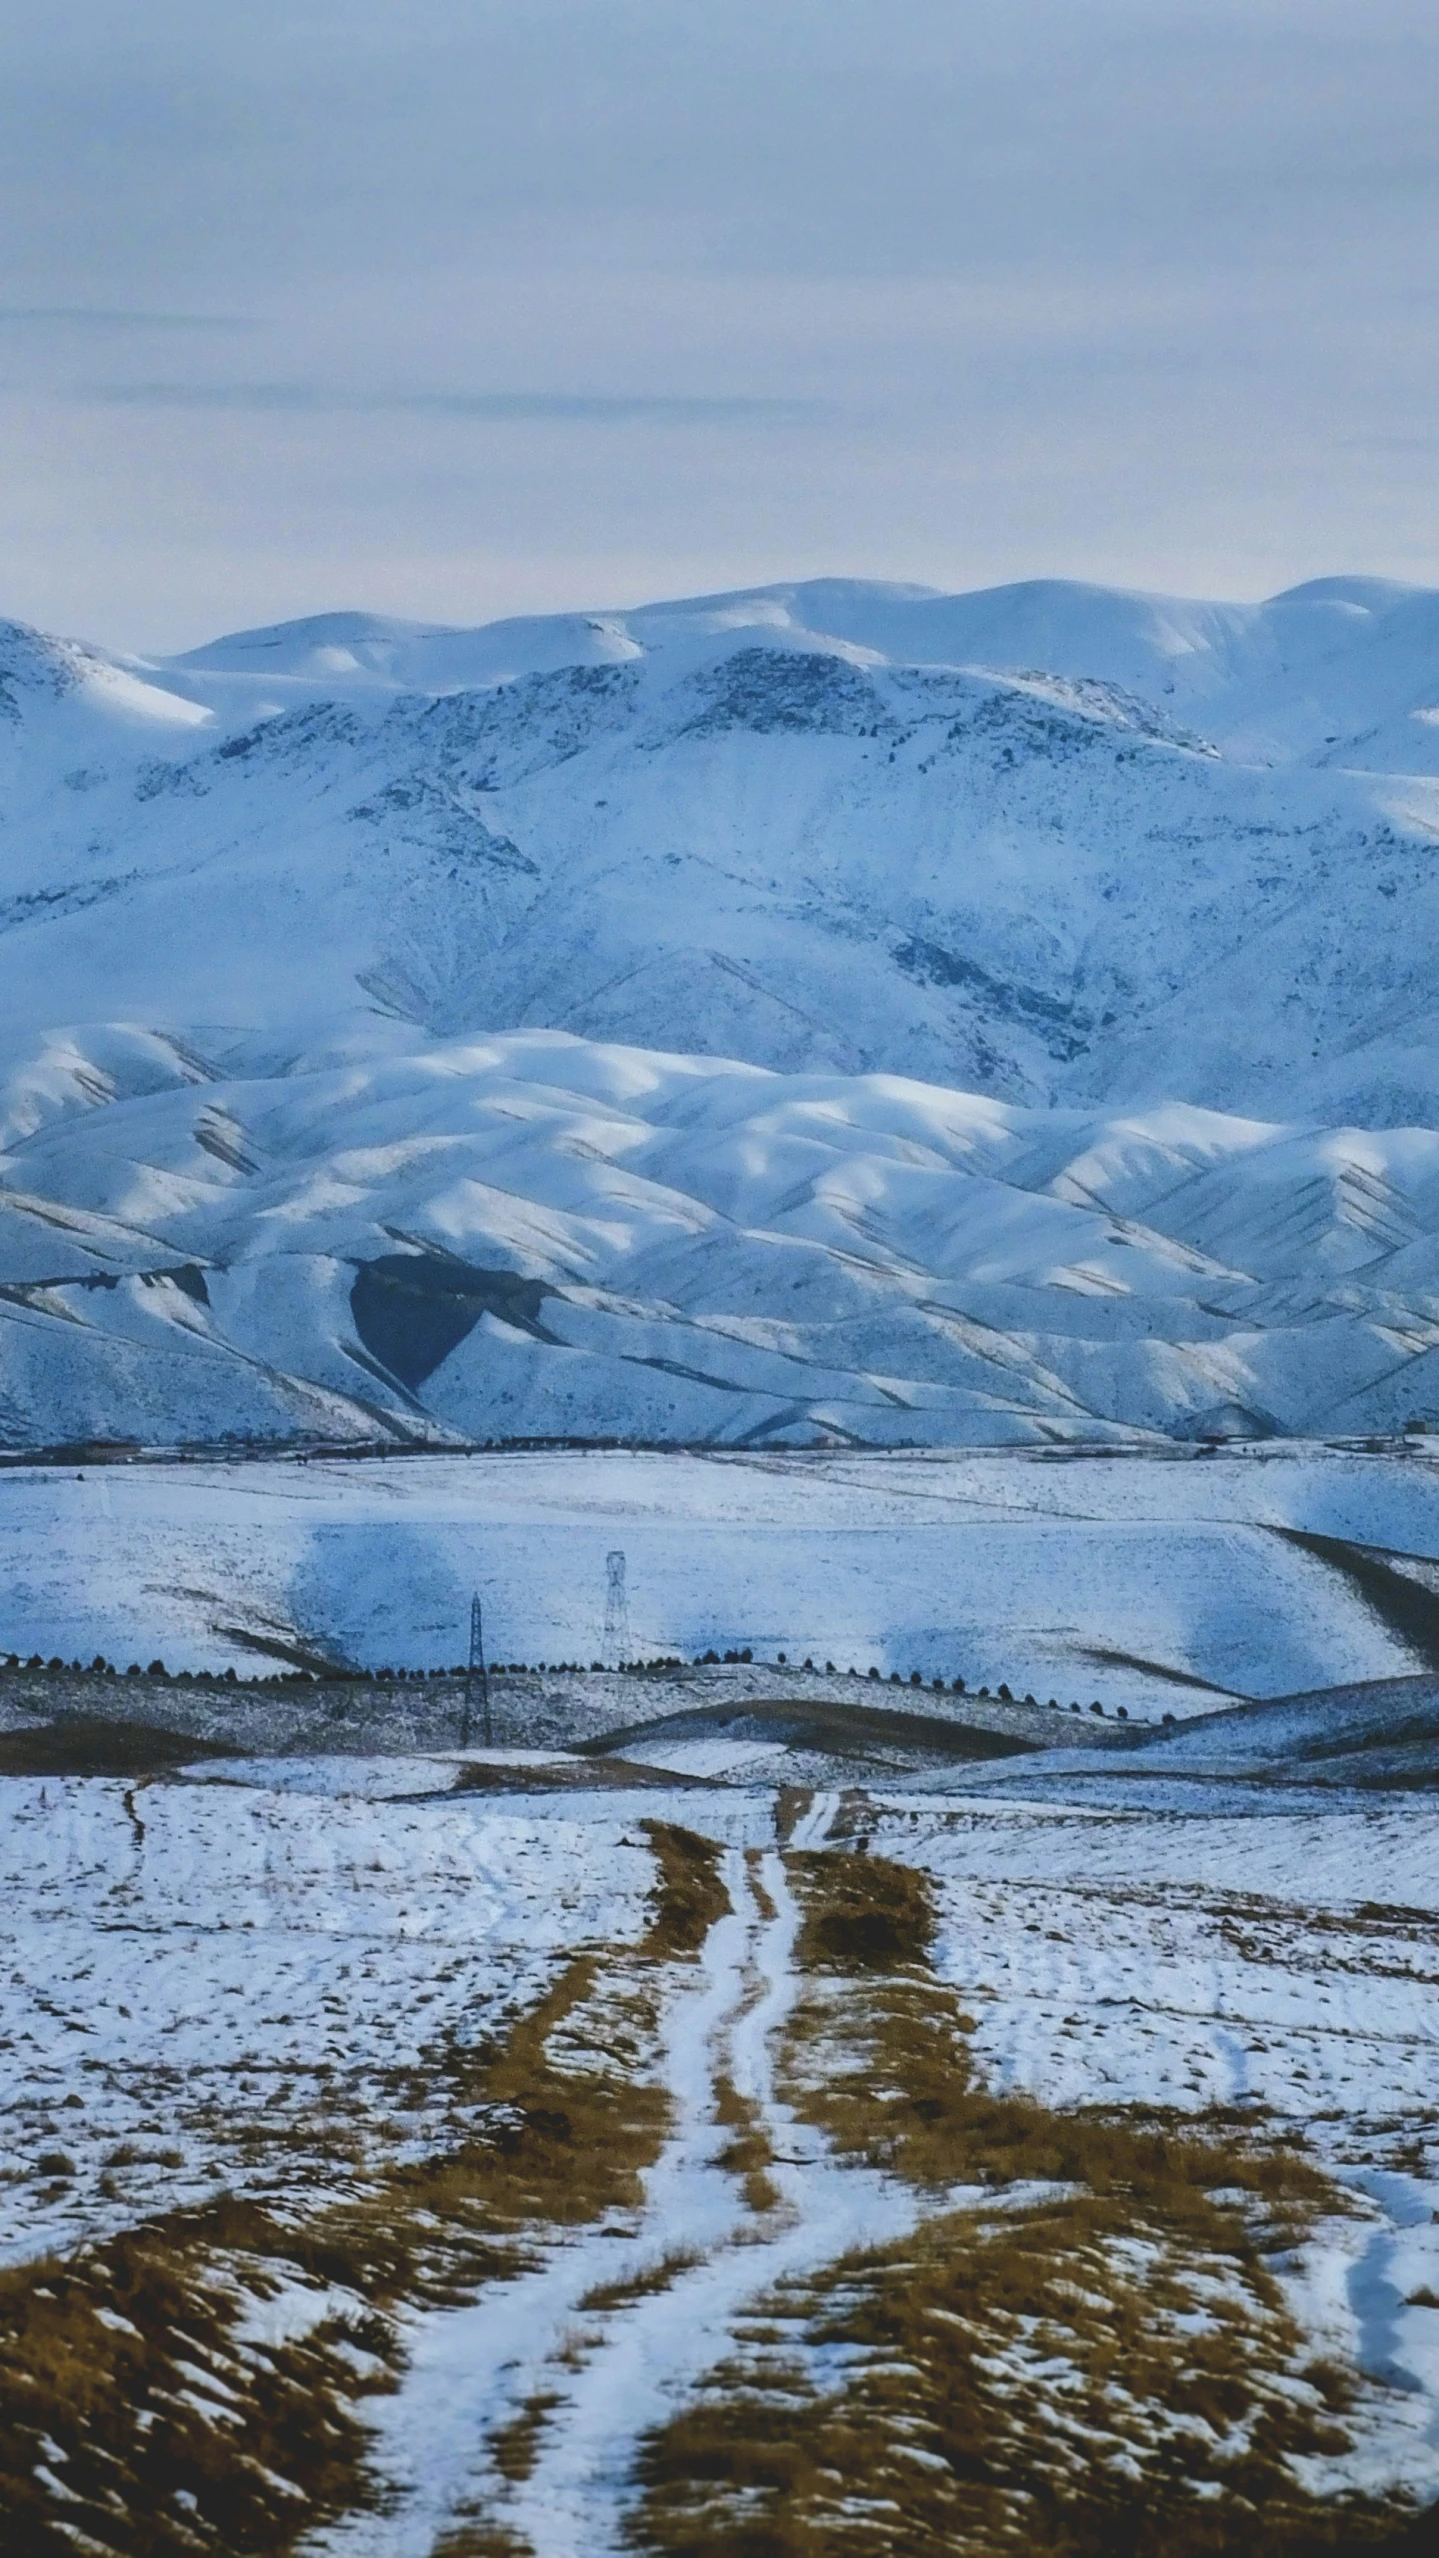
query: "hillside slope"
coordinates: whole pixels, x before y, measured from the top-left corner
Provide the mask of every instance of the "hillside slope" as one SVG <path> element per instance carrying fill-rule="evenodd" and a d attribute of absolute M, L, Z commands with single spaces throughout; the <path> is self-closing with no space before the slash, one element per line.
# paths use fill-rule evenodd
<path fill-rule="evenodd" d="M 438 1046 L 394 1032 L 388 1053 L 229 1073 L 192 1043 L 119 1031 L 43 1042 L 0 1089 L 0 1435 L 13 1446 L 89 1440 L 631 1438 L 661 1443 L 1070 1444 L 1151 1432 L 1186 1437 L 1392 1430 L 1439 1409 L 1439 1133 L 1308 1133 L 1171 1106 L 1123 1115 L 1027 1110 L 894 1077 L 801 1076 L 536 1032 Z"/>

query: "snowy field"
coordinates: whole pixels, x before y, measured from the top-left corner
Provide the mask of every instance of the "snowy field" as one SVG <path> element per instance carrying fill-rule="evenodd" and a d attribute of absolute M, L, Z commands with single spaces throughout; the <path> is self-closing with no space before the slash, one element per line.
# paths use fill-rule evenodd
<path fill-rule="evenodd" d="M 273 2544 L 331 2558 L 413 2558 L 497 2546 L 546 2558 L 669 2546 L 639 2492 L 647 2451 L 782 2332 L 790 2381 L 823 2404 L 854 2384 L 854 2357 L 815 2340 L 802 2312 L 807 2290 L 873 2250 L 993 2242 L 995 2219 L 1063 2209 L 1067 2186 L 932 2182 L 849 2154 L 807 2107 L 794 2067 L 808 1995 L 801 1922 L 818 1877 L 895 1861 L 927 1879 L 940 1917 L 931 2000 L 957 2000 L 981 2083 L 1063 2115 L 1105 2106 L 1212 2135 L 1238 2121 L 1316 2166 L 1329 2196 L 1271 2259 L 1269 2322 L 1292 2321 L 1288 2396 L 1303 2403 L 1315 2368 L 1348 2373 L 1345 2427 L 1303 2474 L 1313 2493 L 1439 2496 L 1439 2168 L 1431 2096 L 1439 2069 L 1439 1811 L 1414 1796 L 1297 1815 L 1132 1815 L 1009 1801 L 596 1795 L 568 1802 L 437 1795 L 454 1769 L 418 1759 L 402 1796 L 396 1762 L 274 1763 L 131 1787 L 100 1781 L 0 1781 L 0 1883 L 11 1925 L 1 2005 L 4 2252 L 15 2267 L 46 2253 L 45 2299 L 63 2266 L 164 2216 L 258 2204 L 281 2219 L 303 2273 L 226 2257 L 244 2312 L 222 2365 L 191 2342 L 184 2385 L 216 2443 L 251 2366 L 339 2317 L 370 2342 L 349 2356 L 356 2390 L 385 2344 L 394 2385 L 360 2399 L 360 2477 L 383 2491 L 295 2503 L 312 2525 Z M 547 2066 L 572 2092 L 616 2065 L 662 2092 L 666 2108 L 632 2202 L 564 2212 L 482 2279 L 367 2289 L 355 2274 L 316 2276 L 304 2229 L 344 2227 L 355 2197 L 403 2196 L 437 2156 L 466 2160 L 498 2109 L 468 2106 L 450 2074 L 454 2048 L 505 2037 L 579 1955 L 591 1958 L 574 2006 L 553 2006 Z M 713 1843 L 714 1914 L 659 1965 L 643 1949 L 658 1869 L 642 1817 L 697 1819 Z M 80 2455 L 59 2442 L 41 2471 L 62 2523 Z M 192 2543 L 158 2534 L 145 2547 L 211 2546 L 201 2485 Z M 1199 2265 L 1197 2299 L 1222 2306 L 1224 2281 Z"/>
<path fill-rule="evenodd" d="M 343 1665 L 439 1667 L 466 1657 L 471 1592 L 481 1591 L 491 1659 L 549 1663 L 626 1657 L 606 1635 L 607 1556 L 625 1554 L 629 1658 L 751 1647 L 756 1656 L 954 1677 L 1067 1700 L 1094 1695 L 1146 1716 L 1431 1669 L 1439 1648 L 1439 1471 L 1430 1455 L 1374 1456 L 1289 1446 L 1242 1455 L 1094 1458 L 969 1453 L 873 1456 L 563 1454 L 0 1470 L 0 1651 L 255 1673 L 296 1645 Z"/>
<path fill-rule="evenodd" d="M 560 1961 L 580 1944 L 638 1935 L 652 1870 L 644 1848 L 590 1823 L 477 1814 L 466 1804 L 373 1802 L 345 1775 L 320 1808 L 304 1792 L 263 1786 L 125 1786 L 79 1780 L 4 1781 L 0 1892 L 8 1909 L 4 2254 L 25 2258 L 221 2190 L 254 2193 L 322 2191 L 327 2176 L 362 2174 L 366 2149 L 393 2156 L 395 2092 L 449 2029 L 469 2033 L 538 1998 Z M 439 2097 L 407 2115 L 397 2154 L 418 2153 L 443 2127 Z M 34 2180 L 35 2159 L 48 2148 L 71 2163 L 57 2178 Z M 452 1771 L 409 1764 L 409 1788 L 448 1784 Z M 280 2151 L 280 2122 L 297 2146 Z"/>
<path fill-rule="evenodd" d="M 1346 578 L 1237 608 L 1047 584 L 967 598 L 833 582 L 464 633 L 332 616 L 147 664 L 0 625 L 0 1443 L 110 1454 L 0 1469 L 0 2527 L 24 2558 L 803 2558 L 1393 2548 L 1439 2497 L 1439 1054 L 1435 1033 L 1438 595 Z M 232 1686 L 283 1669 L 432 1670 L 465 1660 L 477 1595 L 497 1684 L 498 1749 L 468 1749 L 461 1683 Z M 121 1449 L 323 1447 L 394 1455 L 121 1461 Z M 154 1679 L 61 1676 L 97 1658 Z"/>

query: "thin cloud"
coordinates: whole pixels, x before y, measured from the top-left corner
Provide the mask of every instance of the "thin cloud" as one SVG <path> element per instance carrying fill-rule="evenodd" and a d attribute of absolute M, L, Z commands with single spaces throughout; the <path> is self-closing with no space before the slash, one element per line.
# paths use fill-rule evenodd
<path fill-rule="evenodd" d="M 273 413 L 432 416 L 517 421 L 701 423 L 750 420 L 761 421 L 813 416 L 821 404 L 810 401 L 739 396 L 636 395 L 541 392 L 485 393 L 442 392 L 350 394 L 299 383 L 241 384 L 151 383 L 88 386 L 78 396 L 100 405 L 214 409 Z"/>
<path fill-rule="evenodd" d="M 1439 448 L 1439 434 L 1395 434 L 1375 433 L 1349 436 L 1340 440 L 1340 449 L 1355 452 L 1392 452 L 1406 454 L 1429 454 Z"/>
<path fill-rule="evenodd" d="M 140 311 L 91 306 L 0 306 L 0 326 L 52 325 L 90 330 L 133 330 L 229 331 L 250 329 L 257 323 L 243 315 Z"/>

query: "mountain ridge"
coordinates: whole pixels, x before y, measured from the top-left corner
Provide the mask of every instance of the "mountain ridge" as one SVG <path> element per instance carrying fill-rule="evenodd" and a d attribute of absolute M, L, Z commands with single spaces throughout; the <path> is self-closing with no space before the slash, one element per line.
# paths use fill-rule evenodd
<path fill-rule="evenodd" d="M 1028 1100 L 1183 1098 L 1276 1117 L 1303 1106 L 1372 1123 L 1439 1116 L 1427 969 L 1439 761 L 1439 598 L 1401 594 L 1402 615 L 1433 621 L 1435 646 L 1402 670 L 1407 770 L 1368 773 L 1305 760 L 1259 767 L 1192 726 L 1188 703 L 1120 681 L 1133 665 L 1017 672 L 900 662 L 798 623 L 772 591 L 631 615 L 494 627 L 552 663 L 416 692 L 405 669 L 314 667 L 313 623 L 285 643 L 308 671 L 286 676 L 167 670 L 0 631 L 0 674 L 13 708 L 0 748 L 0 1003 L 30 1029 L 119 1013 L 178 1029 L 225 1020 L 313 1045 L 317 1030 L 396 1013 L 437 1034 L 557 1024 L 589 1036 L 750 1056 L 785 1070 L 899 1071 Z M 845 586 L 850 618 L 918 611 L 926 600 Z"/>

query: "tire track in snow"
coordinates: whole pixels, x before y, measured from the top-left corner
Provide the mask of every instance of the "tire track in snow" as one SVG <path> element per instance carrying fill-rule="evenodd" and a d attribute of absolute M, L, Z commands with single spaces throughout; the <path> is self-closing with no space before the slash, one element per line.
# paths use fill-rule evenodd
<path fill-rule="evenodd" d="M 638 2442 L 669 2419 L 732 2348 L 735 2317 L 776 2283 L 911 2230 L 924 2207 L 899 2181 L 835 2161 L 819 2133 L 798 2121 L 776 2092 L 772 2048 L 800 1992 L 793 1951 L 801 1922 L 780 1849 L 726 1851 L 722 1870 L 732 1906 L 706 1937 L 698 1986 L 675 1999 L 665 2020 L 663 2066 L 674 2109 L 674 2130 L 646 2179 L 642 2215 L 558 2240 L 538 2270 L 490 2289 L 473 2307 L 427 2317 L 413 2334 L 409 2371 L 380 2420 L 375 2460 L 398 2494 L 387 2514 L 348 2517 L 307 2544 L 336 2558 L 429 2558 L 448 2527 L 471 2521 L 499 2529 L 540 2558 L 597 2558 L 617 2548 Z M 773 2154 L 765 2173 L 777 2202 L 761 2210 L 747 2198 L 742 2176 L 721 2163 L 734 2129 L 719 2119 L 719 2085 L 726 2078 L 752 2109 Z M 534 2466 L 520 2482 L 504 2478 L 488 2446 L 526 2409 L 541 2409 Z M 792 1826 L 791 1845 L 813 1848 L 828 1834 L 840 1797 L 814 1796 Z M 589 2295 L 618 2291 L 618 2306 L 587 2310 Z"/>

